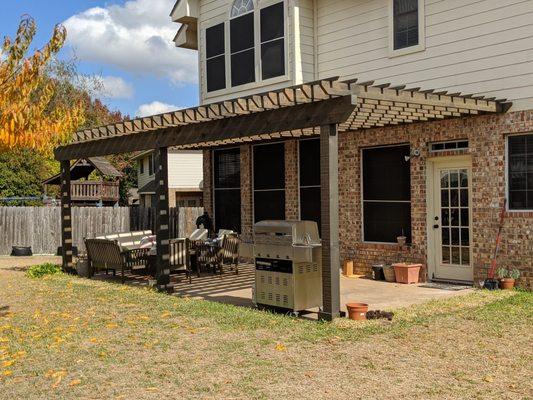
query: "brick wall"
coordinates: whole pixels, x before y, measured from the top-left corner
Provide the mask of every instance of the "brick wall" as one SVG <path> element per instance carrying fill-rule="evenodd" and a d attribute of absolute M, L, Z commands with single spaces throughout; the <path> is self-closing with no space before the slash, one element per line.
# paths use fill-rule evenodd
<path fill-rule="evenodd" d="M 368 274 L 372 264 L 378 262 L 393 262 L 400 258 L 421 263 L 425 266 L 427 262 L 426 197 L 426 162 L 429 156 L 428 142 L 468 138 L 470 145 L 469 151 L 450 152 L 446 155 L 470 154 L 472 158 L 472 195 L 473 211 L 472 248 L 475 281 L 485 278 L 493 251 L 498 222 L 499 207 L 505 195 L 505 137 L 509 134 L 533 131 L 533 110 L 499 115 L 490 115 L 356 131 L 339 134 L 339 190 L 340 244 L 341 262 L 347 259 L 354 260 L 356 273 Z M 410 143 L 411 148 L 421 149 L 421 156 L 411 158 L 412 241 L 412 245 L 400 253 L 396 245 L 362 243 L 360 167 L 360 149 L 364 146 Z M 533 212 L 523 213 L 509 212 L 506 216 L 499 265 L 518 267 L 522 272 L 521 285 L 532 288 L 533 264 Z M 289 140 L 286 144 L 286 218 L 298 218 L 298 178 L 297 143 Z M 252 226 L 251 159 L 249 146 L 241 146 L 242 219 L 244 239 L 249 240 Z M 211 164 L 205 160 L 206 151 L 204 158 L 204 202 L 207 211 L 211 209 Z M 427 278 L 427 271 L 425 267 L 421 272 L 423 278 Z"/>
<path fill-rule="evenodd" d="M 298 142 L 295 140 L 285 141 L 285 218 L 289 220 L 295 220 L 299 219 L 299 189 L 298 166 L 299 163 L 298 158 Z"/>
<path fill-rule="evenodd" d="M 368 274 L 373 263 L 396 261 L 399 257 L 397 246 L 393 245 L 362 244 L 361 208 L 360 151 L 361 147 L 391 144 L 409 143 L 412 149 L 421 149 L 421 156 L 411 158 L 412 242 L 412 246 L 400 255 L 406 259 L 426 265 L 427 253 L 426 222 L 426 161 L 429 156 L 428 142 L 468 138 L 470 147 L 468 151 L 449 152 L 448 155 L 468 153 L 472 158 L 472 197 L 473 211 L 472 248 L 475 281 L 485 278 L 493 251 L 498 222 L 499 207 L 505 195 L 505 138 L 508 134 L 533 131 L 533 111 L 491 115 L 373 129 L 341 133 L 339 140 L 339 158 L 340 236 L 341 260 L 352 259 L 357 273 Z M 503 266 L 513 266 L 522 270 L 522 284 L 531 288 L 531 277 L 533 273 L 533 213 L 515 213 L 509 212 L 506 218 L 499 264 Z M 425 268 L 422 274 L 428 276 Z"/>

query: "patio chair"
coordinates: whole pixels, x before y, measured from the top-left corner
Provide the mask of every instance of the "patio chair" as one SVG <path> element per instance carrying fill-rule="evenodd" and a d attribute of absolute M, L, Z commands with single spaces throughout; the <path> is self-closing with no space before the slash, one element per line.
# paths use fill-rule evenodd
<path fill-rule="evenodd" d="M 170 271 L 177 273 L 183 272 L 189 280 L 190 284 L 192 281 L 192 273 L 190 259 L 190 255 L 191 243 L 188 238 L 179 238 L 177 239 L 171 239 L 169 242 L 170 264 Z"/>
<path fill-rule="evenodd" d="M 113 270 L 113 275 L 115 275 L 118 268 L 121 272 L 121 282 L 125 283 L 125 269 L 133 270 L 137 266 L 146 267 L 147 257 L 149 249 L 140 249 L 122 250 L 117 240 L 99 239 L 85 239 L 88 259 L 93 270 L 106 269 L 106 274 L 109 269 Z"/>
<path fill-rule="evenodd" d="M 198 245 L 197 250 L 198 264 L 201 266 L 210 266 L 216 274 L 217 270 L 222 274 L 224 265 L 229 265 L 238 275 L 238 260 L 239 256 L 238 251 L 239 243 L 239 239 L 236 234 L 225 234 L 223 238 L 221 247 L 218 247 L 212 244 L 204 243 Z"/>

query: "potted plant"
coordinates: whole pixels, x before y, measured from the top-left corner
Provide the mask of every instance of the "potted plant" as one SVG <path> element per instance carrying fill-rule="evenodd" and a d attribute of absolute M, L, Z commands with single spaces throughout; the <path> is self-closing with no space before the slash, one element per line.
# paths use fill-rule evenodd
<path fill-rule="evenodd" d="M 396 280 L 396 282 L 405 284 L 418 283 L 420 270 L 422 268 L 422 264 L 412 263 L 402 262 L 404 263 L 396 263 L 392 265 L 394 269 Z"/>
<path fill-rule="evenodd" d="M 396 281 L 394 268 L 390 265 L 386 264 L 387 265 L 383 265 L 383 271 L 384 277 L 386 282 L 394 282 Z"/>
<path fill-rule="evenodd" d="M 512 269 L 500 267 L 497 272 L 499 279 L 499 285 L 501 289 L 507 290 L 512 289 L 515 285 L 516 280 L 520 277 L 520 272 L 517 268 Z"/>

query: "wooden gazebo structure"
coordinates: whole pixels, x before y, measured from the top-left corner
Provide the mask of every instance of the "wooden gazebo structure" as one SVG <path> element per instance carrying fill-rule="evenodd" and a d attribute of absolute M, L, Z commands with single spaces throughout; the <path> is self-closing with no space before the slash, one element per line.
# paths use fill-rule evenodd
<path fill-rule="evenodd" d="M 71 189 L 71 204 L 78 206 L 113 205 L 119 201 L 119 183 L 118 178 L 123 175 L 104 157 L 88 157 L 76 160 L 70 167 Z M 61 185 L 61 172 L 47 179 L 42 182 L 46 193 L 48 186 Z M 91 173 L 96 170 L 104 177 L 110 178 L 110 180 L 99 179 L 95 180 L 89 180 Z"/>
<path fill-rule="evenodd" d="M 319 317 L 330 320 L 340 315 L 340 304 L 338 193 L 338 132 L 487 113 L 505 112 L 511 105 L 503 100 L 453 93 L 426 91 L 386 85 L 375 85 L 371 82 L 343 81 L 332 78 L 250 96 L 108 125 L 75 133 L 71 144 L 59 147 L 55 152 L 56 159 L 61 161 L 63 249 L 63 268 L 72 268 L 70 205 L 71 201 L 69 160 L 84 157 L 100 156 L 117 153 L 154 149 L 156 157 L 157 237 L 157 285 L 159 290 L 172 290 L 169 275 L 169 239 L 167 150 L 169 146 L 185 149 L 210 149 L 232 145 L 283 140 L 316 135 L 320 135 L 322 260 L 323 310 Z"/>

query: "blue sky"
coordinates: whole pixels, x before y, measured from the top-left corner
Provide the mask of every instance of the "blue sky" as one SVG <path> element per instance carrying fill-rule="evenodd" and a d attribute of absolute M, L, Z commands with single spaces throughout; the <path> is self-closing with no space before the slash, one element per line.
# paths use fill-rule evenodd
<path fill-rule="evenodd" d="M 102 79 L 105 89 L 101 96 L 106 104 L 131 116 L 168 111 L 172 109 L 197 105 L 198 97 L 196 52 L 175 47 L 172 40 L 180 25 L 171 22 L 169 15 L 175 0 L 114 0 L 110 1 L 90 0 L 12 0 L 3 2 L 0 17 L 0 35 L 14 36 L 22 14 L 29 14 L 36 20 L 38 27 L 37 35 L 33 45 L 34 49 L 40 47 L 49 39 L 55 23 L 62 23 L 67 27 L 68 35 L 67 43 L 59 56 L 68 60 L 75 55 L 79 62 L 79 71 L 84 74 L 97 75 Z"/>

